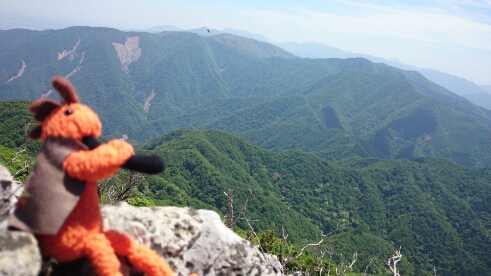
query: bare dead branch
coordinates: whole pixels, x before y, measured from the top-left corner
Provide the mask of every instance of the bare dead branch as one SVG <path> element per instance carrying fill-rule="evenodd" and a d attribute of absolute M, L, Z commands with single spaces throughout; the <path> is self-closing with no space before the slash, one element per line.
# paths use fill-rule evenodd
<path fill-rule="evenodd" d="M 244 219 L 247 223 L 252 232 L 258 243 L 258 248 L 262 251 L 260 252 L 264 252 L 262 248 L 261 247 L 260 240 L 257 235 L 248 218 L 244 216 Z"/>
<path fill-rule="evenodd" d="M 250 221 L 244 214 L 244 218 L 242 218 L 246 221 L 250 228 L 252 232 L 258 243 L 258 247 L 263 254 L 265 254 L 265 253 L 261 245 L 260 239 L 258 237 L 254 229 L 250 223 Z M 265 257 L 269 264 L 273 269 L 274 270 L 276 270 L 275 266 L 271 263 L 270 258 Z M 252 195 L 252 192 L 251 193 Z"/>
<path fill-rule="evenodd" d="M 245 201 L 241 211 L 232 224 L 230 228 L 233 228 L 241 217 L 244 216 L 247 205 L 249 200 L 252 196 L 252 191 L 250 188 L 248 189 L 249 193 L 248 196 Z"/>
<path fill-rule="evenodd" d="M 332 256 L 334 255 L 335 249 L 334 247 L 330 248 L 328 250 L 329 257 L 328 264 L 328 276 L 330 276 L 331 268 L 331 264 Z"/>
<path fill-rule="evenodd" d="M 324 268 L 323 264 L 323 260 L 325 253 L 326 252 L 319 248 L 321 247 L 315 247 L 313 248 L 318 250 L 315 250 L 314 258 L 317 265 L 316 271 L 319 271 L 319 276 L 321 276 Z"/>
<path fill-rule="evenodd" d="M 368 267 L 369 267 L 371 263 L 375 260 L 375 257 L 371 257 L 373 258 L 370 258 L 369 262 L 364 271 L 364 274 L 362 275 L 366 276 L 367 274 Z"/>
<path fill-rule="evenodd" d="M 355 252 L 352 257 L 352 259 L 351 264 L 347 259 L 343 258 L 342 258 L 340 263 L 336 269 L 336 275 L 339 276 L 345 276 L 347 271 L 350 270 L 352 270 L 352 267 L 357 260 L 357 256 L 358 256 L 357 252 Z"/>
<path fill-rule="evenodd" d="M 26 149 L 25 148 L 21 148 L 23 149 L 19 149 L 15 154 L 14 157 L 13 157 L 6 163 L 2 165 L 6 166 L 10 164 L 15 163 L 20 161 L 19 159 L 20 155 L 26 151 Z"/>
<path fill-rule="evenodd" d="M 15 173 L 14 172 L 13 178 L 15 178 L 20 175 L 24 172 L 29 172 L 30 168 L 32 168 L 32 167 L 34 163 L 34 158 L 30 157 L 27 157 L 24 162 L 24 163 L 20 169 Z"/>
<path fill-rule="evenodd" d="M 285 217 L 283 221 L 283 223 L 281 227 L 282 231 L 282 237 L 280 247 L 280 263 L 283 263 L 283 248 L 287 243 L 288 234 L 285 234 L 285 227 L 288 217 L 290 206 L 291 205 L 287 204 L 287 209 L 285 213 Z M 291 256 L 291 253 L 292 247 L 290 246 L 287 256 Z"/>
<path fill-rule="evenodd" d="M 332 231 L 327 234 L 323 234 L 320 239 L 319 242 L 312 244 L 308 244 L 301 248 L 299 252 L 294 256 L 292 257 L 288 257 L 282 260 L 282 264 L 284 268 L 288 263 L 289 263 L 292 261 L 297 260 L 304 252 L 307 248 L 313 246 L 317 246 L 321 245 L 325 238 L 329 236 L 335 232 L 339 230 L 338 226 L 336 229 Z"/>
<path fill-rule="evenodd" d="M 233 194 L 234 190 L 229 188 L 228 193 L 226 193 L 224 192 L 227 197 L 228 206 L 228 210 L 227 219 L 228 217 L 227 227 L 231 229 L 233 228 L 232 223 L 233 225 Z"/>
<path fill-rule="evenodd" d="M 98 185 L 102 200 L 102 203 L 107 204 L 114 204 L 120 201 L 126 200 L 134 196 L 133 192 L 134 188 L 138 187 L 142 182 L 145 177 L 143 174 L 137 172 L 122 170 L 114 176 L 98 183 Z"/>
<path fill-rule="evenodd" d="M 393 256 L 389 258 L 385 264 L 390 270 L 393 274 L 395 276 L 400 276 L 399 272 L 397 269 L 397 263 L 401 260 L 402 256 L 401 251 L 401 247 L 397 250 Z"/>

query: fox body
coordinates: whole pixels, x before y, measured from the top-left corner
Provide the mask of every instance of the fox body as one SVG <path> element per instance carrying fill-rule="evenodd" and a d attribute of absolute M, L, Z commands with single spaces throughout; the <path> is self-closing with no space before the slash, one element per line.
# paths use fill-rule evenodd
<path fill-rule="evenodd" d="M 80 103 L 74 88 L 69 81 L 61 77 L 54 77 L 51 83 L 64 101 L 64 105 L 49 99 L 40 99 L 29 105 L 35 120 L 42 123 L 29 132 L 30 139 L 40 139 L 44 141 L 36 160 L 36 165 L 27 179 L 25 189 L 9 219 L 9 228 L 35 233 L 42 254 L 53 257 L 61 262 L 70 261 L 87 256 L 98 275 L 121 275 L 118 255 L 127 257 L 132 265 L 150 275 L 173 275 L 172 270 L 157 253 L 142 245 L 138 244 L 128 236 L 113 230 L 104 231 L 100 209 L 97 181 L 112 176 L 135 155 L 133 147 L 124 140 L 111 140 L 92 149 L 82 142 L 87 137 L 100 137 L 102 125 L 97 115 L 87 106 Z"/>

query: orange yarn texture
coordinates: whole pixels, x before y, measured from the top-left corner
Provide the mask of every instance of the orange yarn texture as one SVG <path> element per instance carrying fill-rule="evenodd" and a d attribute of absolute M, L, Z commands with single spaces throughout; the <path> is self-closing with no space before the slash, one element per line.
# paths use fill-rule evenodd
<path fill-rule="evenodd" d="M 92 150 L 88 151 L 80 151 L 70 154 L 65 160 L 63 166 L 66 173 L 70 176 L 77 179 L 92 181 L 105 179 L 115 174 L 119 169 L 134 153 L 133 146 L 122 140 L 110 140 L 107 144 L 103 144 Z"/>
<path fill-rule="evenodd" d="M 98 138 L 101 134 L 102 125 L 97 115 L 88 106 L 78 103 L 73 103 L 71 104 L 65 105 L 54 111 L 46 118 L 42 125 L 42 130 L 41 140 L 45 140 L 47 136 L 58 137 L 66 137 L 81 141 L 83 137 L 90 135 Z"/>
<path fill-rule="evenodd" d="M 169 276 L 174 274 L 171 268 L 157 253 L 146 247 L 135 242 L 128 236 L 113 230 L 103 231 L 103 226 L 99 203 L 98 187 L 95 181 L 110 177 L 135 154 L 132 145 L 122 140 L 111 140 L 106 144 L 102 144 L 92 150 L 81 150 L 70 153 L 63 162 L 64 174 L 87 183 L 76 205 L 56 235 L 37 235 L 42 254 L 50 256 L 62 262 L 75 260 L 84 256 L 88 257 L 96 272 L 99 276 L 121 275 L 118 255 L 127 257 L 131 264 L 151 276 Z M 75 90 L 69 81 L 61 77 L 54 77 L 53 86 L 67 103 L 63 105 L 40 99 L 31 106 L 36 119 L 42 122 L 40 135 L 31 135 L 44 141 L 48 137 L 59 137 L 70 138 L 81 142 L 84 137 L 91 135 L 97 138 L 101 133 L 101 123 L 97 115 L 88 107 L 79 103 Z"/>

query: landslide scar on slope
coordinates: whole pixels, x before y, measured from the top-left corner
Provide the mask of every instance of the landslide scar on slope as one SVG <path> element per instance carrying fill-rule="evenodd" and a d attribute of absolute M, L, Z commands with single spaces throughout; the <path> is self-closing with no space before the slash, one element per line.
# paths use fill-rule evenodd
<path fill-rule="evenodd" d="M 82 63 L 84 59 L 85 51 L 84 53 L 83 51 L 82 56 L 79 62 L 80 63 L 76 66 L 77 67 L 70 72 L 70 73 L 65 76 L 66 79 L 70 78 L 73 74 L 77 73 L 82 67 Z"/>
<path fill-rule="evenodd" d="M 11 77 L 10 79 L 5 82 L 8 83 L 22 76 L 26 67 L 26 63 L 22 60 L 22 66 L 18 72 L 16 76 Z"/>
<path fill-rule="evenodd" d="M 129 73 L 128 67 L 132 62 L 136 61 L 140 58 L 142 50 L 138 47 L 139 41 L 139 36 L 134 36 L 132 37 L 128 37 L 124 45 L 114 42 L 112 43 L 117 53 L 117 56 L 120 61 L 122 65 L 123 70 L 127 73 Z"/>
<path fill-rule="evenodd" d="M 147 113 L 149 112 L 150 105 L 150 101 L 156 96 L 156 94 L 153 89 L 153 92 L 152 90 L 151 94 L 146 100 L 143 106 L 144 111 Z"/>
<path fill-rule="evenodd" d="M 63 52 L 58 53 L 58 60 L 60 60 L 70 55 L 70 60 L 73 60 L 73 54 L 76 50 L 80 43 L 81 39 L 79 38 L 72 50 L 66 51 L 68 50 L 63 50 Z"/>
<path fill-rule="evenodd" d="M 84 51 L 78 65 L 69 73 L 64 77 L 67 79 L 68 79 L 76 73 L 82 69 L 82 63 L 84 59 L 85 52 Z M 45 98 L 49 97 L 49 96 L 53 91 L 53 89 L 50 89 L 50 90 L 40 96 L 40 98 Z M 73 57 L 73 54 L 72 55 Z"/>

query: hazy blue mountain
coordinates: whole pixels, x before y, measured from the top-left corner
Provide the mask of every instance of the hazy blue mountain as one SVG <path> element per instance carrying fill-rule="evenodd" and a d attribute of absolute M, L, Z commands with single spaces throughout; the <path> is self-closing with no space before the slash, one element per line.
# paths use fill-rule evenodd
<path fill-rule="evenodd" d="M 491 85 L 481 85 L 481 89 L 482 87 L 487 93 L 491 94 Z"/>
<path fill-rule="evenodd" d="M 154 33 L 169 31 L 181 31 L 190 32 L 198 34 L 202 36 L 207 36 L 220 34 L 227 33 L 235 35 L 253 39 L 264 42 L 271 43 L 267 38 L 262 35 L 252 33 L 247 31 L 241 30 L 236 30 L 231 28 L 227 28 L 222 30 L 212 29 L 214 28 L 203 27 L 194 29 L 184 30 L 178 27 L 171 25 L 164 25 L 162 26 L 157 26 L 145 29 L 146 30 L 139 30 L 135 29 L 129 30 L 123 30 L 126 31 L 144 31 Z"/>
<path fill-rule="evenodd" d="M 301 44 L 297 43 L 288 42 L 286 43 L 277 43 L 274 44 L 300 57 L 309 58 L 351 58 L 362 57 L 376 63 L 384 63 L 391 66 L 405 70 L 414 70 L 420 72 L 428 79 L 458 95 L 464 96 L 475 104 L 489 109 L 490 103 L 485 99 L 488 98 L 480 93 L 484 92 L 483 88 L 476 84 L 463 78 L 431 69 L 419 68 L 394 59 L 385 59 L 373 56 L 358 53 L 354 53 L 329 46 L 328 44 L 310 42 Z M 472 96 L 466 97 L 469 95 L 474 95 Z"/>
<path fill-rule="evenodd" d="M 168 31 L 181 31 L 183 30 L 175 26 L 171 25 L 164 25 L 162 26 L 157 26 L 146 29 L 144 30 L 146 31 L 154 33 Z"/>
<path fill-rule="evenodd" d="M 442 86 L 455 93 L 464 97 L 475 104 L 486 108 L 491 110 L 491 95 L 487 92 L 485 88 L 463 78 L 458 77 L 431 69 L 423 69 L 419 68 L 417 71 L 421 72 L 426 78 Z"/>
<path fill-rule="evenodd" d="M 252 33 L 247 31 L 240 30 L 236 30 L 231 28 L 227 28 L 222 30 L 212 29 L 206 27 L 202 27 L 197 29 L 185 30 L 186 31 L 192 32 L 203 36 L 208 36 L 227 33 L 230 34 L 243 37 L 252 39 L 268 43 L 271 43 L 267 38 L 261 35 Z"/>
<path fill-rule="evenodd" d="M 415 68 L 395 59 L 389 60 L 369 55 L 359 53 L 355 53 L 347 51 L 342 50 L 338 48 L 332 47 L 326 44 L 320 43 L 310 42 L 304 43 L 284 42 L 286 43 L 273 43 L 276 45 L 300 57 L 307 58 L 339 58 L 343 59 L 348 58 L 359 58 L 359 57 L 367 59 L 375 63 L 384 63 L 391 66 L 402 69 L 407 70 L 411 70 Z"/>
<path fill-rule="evenodd" d="M 227 29 L 223 29 L 222 32 L 233 34 L 235 35 L 249 38 L 264 42 L 271 43 L 267 38 L 262 35 L 258 34 L 255 34 L 247 31 L 241 30 L 237 30 L 230 28 L 225 28 Z"/>
<path fill-rule="evenodd" d="M 459 95 L 464 96 L 472 94 L 481 93 L 485 93 L 486 91 L 484 88 L 478 85 L 463 78 L 434 70 L 432 69 L 423 69 L 421 68 L 417 70 L 422 73 L 426 78 L 438 84 Z"/>
<path fill-rule="evenodd" d="M 491 95 L 490 93 L 482 92 L 481 93 L 469 94 L 465 96 L 465 98 L 477 105 L 481 106 L 488 109 L 489 110 L 491 110 Z"/>

